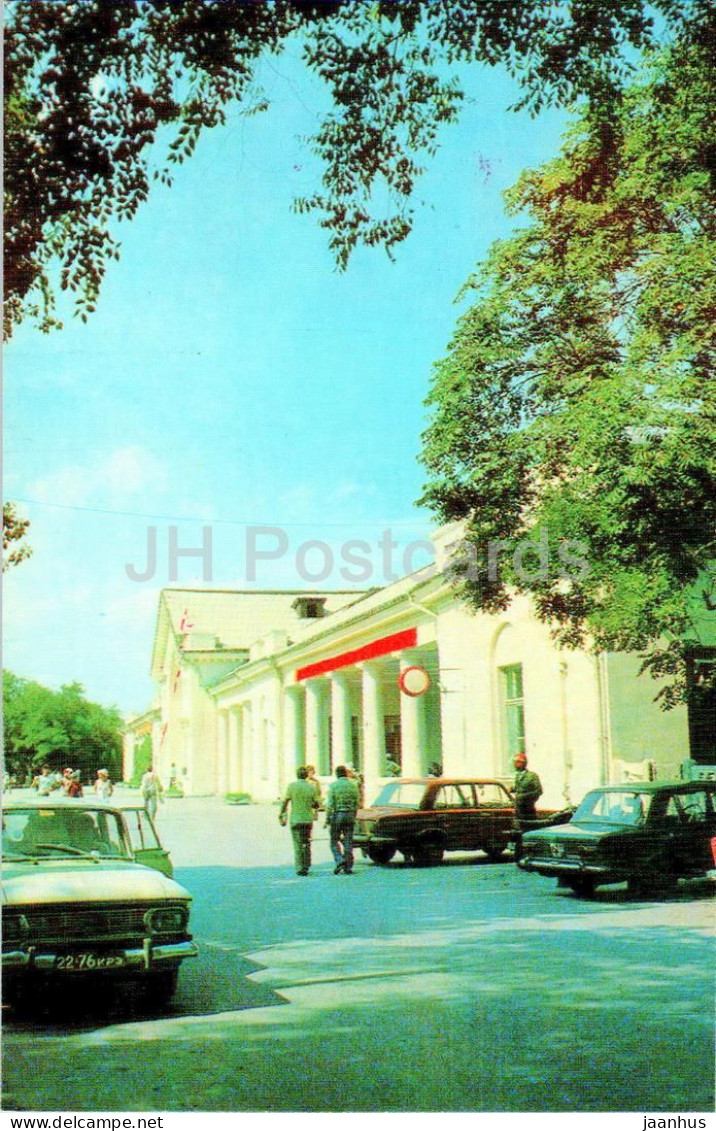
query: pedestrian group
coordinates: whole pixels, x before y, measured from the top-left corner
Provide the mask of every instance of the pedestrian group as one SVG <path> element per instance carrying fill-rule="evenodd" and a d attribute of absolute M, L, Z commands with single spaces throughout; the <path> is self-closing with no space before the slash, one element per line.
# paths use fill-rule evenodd
<path fill-rule="evenodd" d="M 290 825 L 294 848 L 295 869 L 298 876 L 306 876 L 310 872 L 313 828 L 321 809 L 325 809 L 325 825 L 329 830 L 330 846 L 335 865 L 334 874 L 352 874 L 354 865 L 353 840 L 357 811 L 363 804 L 361 775 L 351 766 L 337 766 L 324 806 L 320 781 L 312 764 L 298 767 L 296 780 L 289 784 L 282 800 L 279 812 L 279 821 L 282 826 Z M 527 756 L 521 751 L 514 759 L 515 777 L 513 787 L 515 810 L 515 827 L 519 839 L 522 823 L 537 819 L 536 803 L 543 791 L 538 775 L 527 769 Z M 431 762 L 427 776 L 440 777 L 443 771 L 441 763 Z"/>
<path fill-rule="evenodd" d="M 340 765 L 335 769 L 335 779 L 330 785 L 325 803 L 325 825 L 329 830 L 330 845 L 335 864 L 334 873 L 352 875 L 354 862 L 353 838 L 356 815 L 361 803 L 361 778 L 353 768 Z M 320 784 L 316 776 L 315 767 L 309 765 L 298 767 L 296 780 L 289 784 L 282 801 L 278 819 L 283 826 L 288 823 L 290 809 L 290 825 L 294 846 L 295 868 L 298 876 L 307 876 L 310 869 L 313 825 L 323 804 Z"/>

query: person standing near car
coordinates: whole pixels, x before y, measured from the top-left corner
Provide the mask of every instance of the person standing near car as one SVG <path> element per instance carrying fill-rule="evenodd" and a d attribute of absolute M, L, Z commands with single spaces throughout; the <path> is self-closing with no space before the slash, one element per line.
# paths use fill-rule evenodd
<path fill-rule="evenodd" d="M 150 765 L 142 778 L 140 787 L 146 811 L 152 820 L 155 818 L 159 801 L 163 799 L 164 792 L 162 783 L 158 775 L 154 770 L 152 765 Z"/>
<path fill-rule="evenodd" d="M 279 821 L 284 827 L 288 820 L 287 812 L 290 806 L 290 825 L 294 848 L 295 868 L 298 876 L 307 876 L 311 866 L 311 846 L 313 822 L 315 821 L 319 803 L 319 798 L 314 783 L 308 779 L 308 767 L 302 766 L 297 769 L 297 779 L 288 785 L 279 812 Z"/>
<path fill-rule="evenodd" d="M 335 771 L 336 779 L 329 788 L 326 804 L 327 823 L 330 830 L 330 845 L 335 863 L 334 873 L 351 874 L 353 869 L 353 837 L 356 814 L 360 804 L 360 791 L 357 781 L 349 777 L 345 766 L 338 766 Z"/>
<path fill-rule="evenodd" d="M 527 756 L 522 752 L 517 754 L 514 760 L 515 776 L 513 789 L 515 805 L 515 817 L 517 821 L 528 821 L 537 819 L 536 804 L 543 791 L 540 780 L 537 774 L 527 769 Z"/>

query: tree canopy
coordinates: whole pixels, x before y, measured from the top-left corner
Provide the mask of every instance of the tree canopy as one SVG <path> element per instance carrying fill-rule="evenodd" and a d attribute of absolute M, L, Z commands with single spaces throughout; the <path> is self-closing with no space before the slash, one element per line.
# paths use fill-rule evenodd
<path fill-rule="evenodd" d="M 464 94 L 458 71 L 464 63 L 502 64 L 517 78 L 521 92 L 517 105 L 536 113 L 545 102 L 566 105 L 584 97 L 595 116 L 607 119 L 637 52 L 654 40 L 654 19 L 662 34 L 674 34 L 709 8 L 709 0 L 485 0 L 314 0 L 12 0 L 7 6 L 5 58 L 6 333 L 28 314 L 45 330 L 56 324 L 53 279 L 76 296 L 77 312 L 84 318 L 94 309 L 108 262 L 119 255 L 115 221 L 132 217 L 147 198 L 153 175 L 169 183 L 173 167 L 191 155 L 203 130 L 223 124 L 229 104 L 236 102 L 249 114 L 268 104 L 255 79 L 260 59 L 299 45 L 306 67 L 326 84 L 331 104 L 309 144 L 324 166 L 322 181 L 310 197 L 296 201 L 296 210 L 316 214 L 341 269 L 357 245 L 381 246 L 390 252 L 412 229 L 411 195 L 424 158 L 435 151 L 440 127 L 455 120 Z M 168 147 L 155 168 L 157 143 Z"/>
<path fill-rule="evenodd" d="M 117 708 L 106 708 L 85 698 L 83 687 L 77 683 L 63 685 L 58 692 L 5 670 L 3 677 L 5 764 L 7 771 L 23 781 L 45 764 L 56 770 L 69 766 L 81 772 L 83 780 L 89 781 L 100 767 L 107 768 L 112 778 L 120 778 L 122 765 L 122 718 Z"/>
<path fill-rule="evenodd" d="M 474 301 L 459 322 L 447 355 L 436 367 L 430 396 L 431 422 L 424 437 L 423 460 L 431 475 L 423 498 L 445 520 L 465 520 L 468 543 L 466 592 L 477 608 L 505 609 L 514 591 L 531 594 L 538 612 L 565 645 L 641 652 L 651 674 L 670 677 L 661 696 L 667 707 L 685 695 L 686 658 L 697 643 L 716 642 L 712 580 L 716 507 L 713 376 L 716 323 L 716 211 L 714 27 L 713 12 L 668 49 L 653 54 L 623 97 L 600 140 L 583 114 L 569 132 L 559 158 L 524 173 L 507 196 L 509 212 L 526 222 L 509 238 L 498 242 L 466 286 Z"/>

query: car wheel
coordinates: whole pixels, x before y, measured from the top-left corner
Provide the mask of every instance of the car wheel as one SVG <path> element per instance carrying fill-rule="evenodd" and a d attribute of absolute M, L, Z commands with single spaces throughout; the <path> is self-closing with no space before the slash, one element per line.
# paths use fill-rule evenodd
<path fill-rule="evenodd" d="M 388 864 L 395 855 L 397 850 L 396 846 L 390 845 L 370 845 L 367 849 L 367 854 L 373 863 L 380 865 Z"/>
<path fill-rule="evenodd" d="M 504 853 L 507 846 L 505 845 L 492 845 L 488 846 L 484 846 L 483 850 L 491 861 L 496 862 L 502 860 L 504 857 Z"/>
<path fill-rule="evenodd" d="M 418 867 L 426 867 L 437 866 L 442 862 L 444 854 L 443 846 L 431 845 L 424 846 L 415 846 L 412 851 L 413 861 L 414 865 Z"/>
<path fill-rule="evenodd" d="M 566 880 L 566 884 L 577 896 L 590 898 L 594 895 L 595 887 L 595 882 L 593 878 L 589 877 L 579 877 L 577 878 L 570 878 Z"/>

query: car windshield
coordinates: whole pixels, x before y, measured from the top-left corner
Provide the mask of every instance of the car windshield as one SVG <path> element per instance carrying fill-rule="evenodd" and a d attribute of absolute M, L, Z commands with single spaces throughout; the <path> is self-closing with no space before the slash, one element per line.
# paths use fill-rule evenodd
<path fill-rule="evenodd" d="M 3 817 L 2 849 L 6 859 L 29 857 L 67 857 L 76 856 L 125 857 L 130 855 L 121 818 L 115 813 L 102 809 L 74 809 L 69 805 L 65 808 L 35 808 L 6 810 Z"/>
<path fill-rule="evenodd" d="M 399 808 L 418 809 L 425 794 L 425 783 L 396 781 L 385 784 L 372 805 L 379 807 L 387 806 Z"/>
<path fill-rule="evenodd" d="M 573 818 L 573 823 L 582 822 L 605 822 L 629 826 L 637 826 L 645 822 L 651 800 L 651 794 L 638 791 L 594 791 L 587 795 L 577 809 Z"/>

